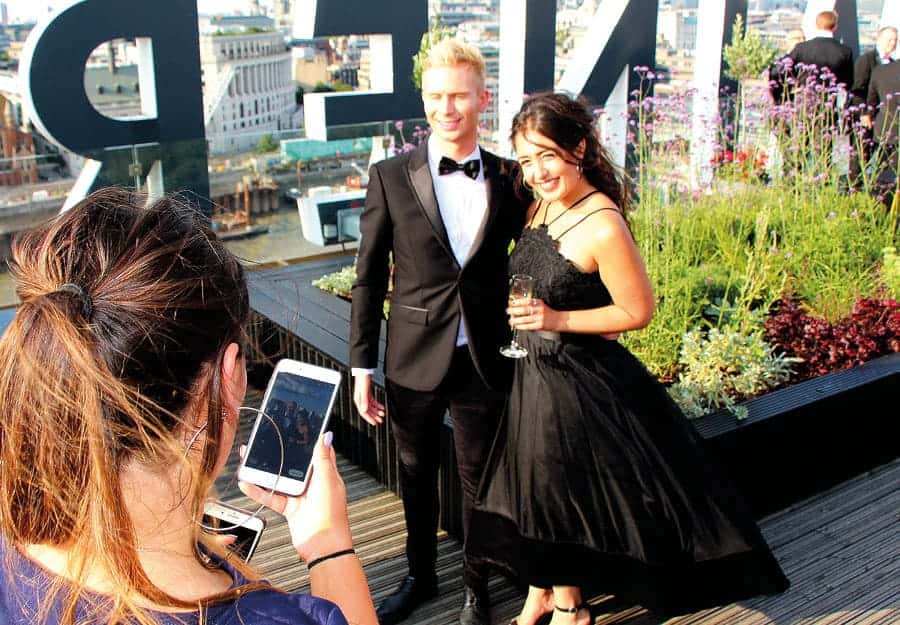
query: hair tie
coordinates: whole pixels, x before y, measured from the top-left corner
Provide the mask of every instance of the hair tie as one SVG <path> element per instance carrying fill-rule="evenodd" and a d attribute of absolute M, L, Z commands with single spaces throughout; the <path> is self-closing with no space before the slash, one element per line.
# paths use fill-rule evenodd
<path fill-rule="evenodd" d="M 80 286 L 74 283 L 64 283 L 57 288 L 54 292 L 63 292 L 75 294 L 81 301 L 83 314 L 86 319 L 90 319 L 93 308 L 92 300 L 88 293 Z"/>

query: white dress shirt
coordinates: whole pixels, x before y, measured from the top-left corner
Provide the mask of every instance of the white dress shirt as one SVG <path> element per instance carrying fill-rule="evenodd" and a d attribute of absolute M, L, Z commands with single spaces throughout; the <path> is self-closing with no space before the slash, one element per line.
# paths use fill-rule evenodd
<path fill-rule="evenodd" d="M 438 166 L 442 156 L 436 140 L 432 134 L 427 141 L 428 161 L 436 198 L 444 226 L 456 261 L 461 268 L 469 258 L 475 238 L 487 214 L 487 195 L 482 162 L 476 179 L 471 179 L 460 171 L 440 176 Z M 457 335 L 457 346 L 466 345 L 467 339 L 464 324 L 461 317 Z M 475 150 L 459 162 L 463 163 L 470 160 L 481 160 L 480 148 L 476 145 Z"/>
<path fill-rule="evenodd" d="M 437 167 L 443 155 L 433 135 L 428 138 L 427 150 L 429 167 L 436 199 L 451 248 L 455 258 L 460 267 L 464 266 L 472 251 L 473 243 L 487 215 L 487 190 L 484 177 L 484 165 L 478 145 L 468 156 L 458 162 L 462 163 L 474 159 L 482 162 L 476 179 L 471 179 L 461 171 L 440 175 Z M 461 316 L 455 345 L 460 346 L 468 344 L 465 326 Z M 373 374 L 375 369 L 352 368 L 352 375 Z"/>

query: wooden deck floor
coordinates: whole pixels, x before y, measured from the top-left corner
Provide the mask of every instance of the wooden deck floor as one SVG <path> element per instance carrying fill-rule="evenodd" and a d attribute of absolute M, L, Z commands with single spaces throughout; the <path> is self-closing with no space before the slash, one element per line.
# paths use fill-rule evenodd
<path fill-rule="evenodd" d="M 884 625 L 900 623 L 900 459 L 842 484 L 829 491 L 762 520 L 763 532 L 792 583 L 789 592 L 664 621 L 670 625 L 846 625 Z M 354 541 L 363 563 L 376 604 L 395 588 L 406 572 L 404 553 L 405 529 L 402 509 L 399 499 L 358 468 L 341 459 L 340 470 L 347 487 Z M 462 598 L 461 545 L 455 540 L 443 534 L 439 539 L 438 571 L 440 596 L 414 612 L 407 625 L 455 623 Z M 286 523 L 267 511 L 268 526 L 252 563 L 271 581 L 289 590 L 304 590 L 308 585 L 307 570 L 291 549 Z M 595 598 L 596 624 L 654 625 L 662 621 L 639 607 L 624 605 L 610 597 Z M 505 623 L 517 613 L 523 596 L 506 580 L 496 575 L 491 581 L 493 623 Z M 246 508 L 252 506 L 236 489 L 233 460 L 216 484 L 223 499 Z M 249 418 L 238 438 L 246 441 Z"/>

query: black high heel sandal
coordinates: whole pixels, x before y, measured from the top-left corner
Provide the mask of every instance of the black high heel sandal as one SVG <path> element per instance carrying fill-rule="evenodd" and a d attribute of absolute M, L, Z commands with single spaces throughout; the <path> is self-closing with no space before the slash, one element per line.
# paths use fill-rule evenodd
<path fill-rule="evenodd" d="M 593 624 L 593 613 L 590 604 L 586 602 L 582 602 L 582 603 L 574 607 L 570 608 L 564 608 L 554 604 L 554 610 L 563 613 L 573 615 L 573 618 L 580 610 L 587 610 L 589 613 L 589 622 Z"/>

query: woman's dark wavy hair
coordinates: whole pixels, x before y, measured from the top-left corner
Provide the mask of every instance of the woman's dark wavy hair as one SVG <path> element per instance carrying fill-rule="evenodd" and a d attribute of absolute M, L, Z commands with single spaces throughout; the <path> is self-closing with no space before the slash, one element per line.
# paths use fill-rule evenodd
<path fill-rule="evenodd" d="M 583 173 L 588 182 L 611 199 L 625 215 L 630 207 L 630 199 L 625 177 L 621 170 L 614 165 L 607 151 L 600 142 L 594 123 L 594 118 L 586 104 L 565 94 L 545 92 L 528 96 L 513 120 L 510 138 L 511 143 L 516 136 L 530 130 L 537 132 L 551 139 L 567 153 L 562 156 L 575 162 L 580 162 L 575 155 L 581 141 L 585 140 L 585 152 L 580 161 Z M 520 171 L 518 183 L 524 188 L 524 182 Z"/>

